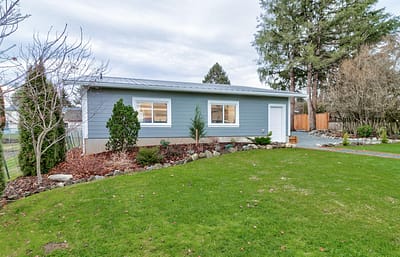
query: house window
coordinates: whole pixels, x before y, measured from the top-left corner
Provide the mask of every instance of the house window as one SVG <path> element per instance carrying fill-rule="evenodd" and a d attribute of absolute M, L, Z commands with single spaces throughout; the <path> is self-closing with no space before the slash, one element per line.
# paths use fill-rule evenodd
<path fill-rule="evenodd" d="M 133 105 L 135 109 L 138 113 L 138 117 L 139 121 L 143 127 L 171 126 L 171 99 L 145 98 L 133 98 Z"/>
<path fill-rule="evenodd" d="M 235 101 L 208 101 L 208 127 L 239 127 L 239 102 Z"/>

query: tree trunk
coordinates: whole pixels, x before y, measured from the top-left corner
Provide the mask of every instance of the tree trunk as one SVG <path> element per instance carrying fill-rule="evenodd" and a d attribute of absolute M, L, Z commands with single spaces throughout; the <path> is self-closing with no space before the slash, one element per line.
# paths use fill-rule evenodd
<path fill-rule="evenodd" d="M 293 131 L 295 130 L 294 123 L 294 119 L 295 103 L 295 99 L 296 98 L 292 97 L 290 99 L 290 117 L 291 131 Z M 294 92 L 295 92 L 295 79 L 293 66 L 290 70 L 290 86 L 289 91 Z"/>
<path fill-rule="evenodd" d="M 309 63 L 307 69 L 307 88 L 308 100 L 307 104 L 308 108 L 308 113 L 309 129 L 311 130 L 315 130 L 316 126 L 315 113 L 315 111 L 313 107 L 313 100 L 314 102 L 313 95 L 313 80 L 312 82 L 313 76 L 313 67 L 311 63 Z"/>
<path fill-rule="evenodd" d="M 318 93 L 319 74 L 317 70 L 316 72 L 314 69 L 313 75 L 312 92 L 312 102 L 311 100 L 313 111 L 313 115 L 314 115 L 313 119 L 312 119 L 314 123 L 309 127 L 312 129 L 316 129 L 316 113 L 317 109 Z"/>
<path fill-rule="evenodd" d="M 40 151 L 36 151 L 36 170 L 38 182 L 39 186 L 40 185 L 42 184 L 42 180 L 41 167 L 40 162 L 41 164 L 41 155 Z"/>

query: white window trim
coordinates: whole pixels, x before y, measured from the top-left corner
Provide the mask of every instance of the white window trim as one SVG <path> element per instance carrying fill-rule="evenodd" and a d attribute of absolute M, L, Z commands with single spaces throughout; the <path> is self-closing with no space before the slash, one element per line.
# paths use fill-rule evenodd
<path fill-rule="evenodd" d="M 239 117 L 239 101 L 226 101 L 212 100 L 208 100 L 208 127 L 238 127 L 240 126 Z M 236 118 L 235 116 L 236 123 L 232 124 L 218 123 L 212 123 L 211 114 L 211 105 L 235 105 L 236 107 Z"/>
<path fill-rule="evenodd" d="M 138 112 L 138 102 L 143 102 L 162 103 L 167 103 L 167 123 L 141 123 L 141 127 L 171 127 L 172 116 L 171 107 L 171 99 L 165 98 L 158 98 L 138 97 L 133 97 L 132 100 L 132 104 L 136 112 L 137 110 Z"/>

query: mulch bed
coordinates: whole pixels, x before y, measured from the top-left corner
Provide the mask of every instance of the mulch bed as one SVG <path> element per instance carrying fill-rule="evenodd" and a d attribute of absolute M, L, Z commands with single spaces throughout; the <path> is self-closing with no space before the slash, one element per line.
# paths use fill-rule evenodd
<path fill-rule="evenodd" d="M 69 174 L 73 176 L 71 184 L 89 181 L 96 176 L 112 176 L 116 170 L 126 173 L 143 171 L 145 167 L 139 165 L 136 161 L 137 147 L 126 153 L 105 152 L 97 154 L 87 155 L 83 155 L 81 149 L 76 148 L 71 150 L 67 154 L 66 161 L 59 164 L 48 173 L 43 175 L 43 181 L 41 185 L 37 184 L 37 176 L 26 176 L 20 177 L 8 183 L 6 188 L 3 194 L 3 198 L 0 202 L 3 205 L 9 201 L 13 201 L 21 198 L 57 187 L 59 183 L 48 179 L 48 176 L 54 174 Z M 173 165 L 180 163 L 193 153 L 199 153 L 207 150 L 212 151 L 217 147 L 220 152 L 224 152 L 226 144 L 200 144 L 197 146 L 193 144 L 187 144 L 164 146 L 160 146 L 160 152 L 163 157 L 162 163 L 166 163 Z M 236 144 L 237 147 L 243 144 Z"/>

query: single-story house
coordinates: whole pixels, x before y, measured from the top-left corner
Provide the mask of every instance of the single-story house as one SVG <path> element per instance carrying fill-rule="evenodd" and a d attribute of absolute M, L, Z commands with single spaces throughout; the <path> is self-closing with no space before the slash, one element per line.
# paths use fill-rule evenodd
<path fill-rule="evenodd" d="M 195 113 L 195 107 L 199 106 L 206 125 L 207 138 L 202 140 L 225 142 L 246 140 L 246 137 L 266 136 L 272 130 L 272 141 L 281 142 L 287 142 L 290 131 L 290 97 L 306 97 L 302 94 L 285 91 L 280 91 L 254 87 L 226 85 L 178 82 L 102 76 L 98 77 L 81 78 L 70 82 L 84 87 L 82 101 L 82 130 L 84 153 L 94 153 L 104 151 L 109 134 L 106 124 L 111 115 L 114 104 L 122 97 L 124 104 L 131 104 L 138 113 L 141 128 L 139 132 L 137 145 L 150 145 L 159 144 L 161 140 L 168 141 L 172 144 L 177 143 L 191 143 L 195 142 L 189 136 L 189 128 Z"/>

